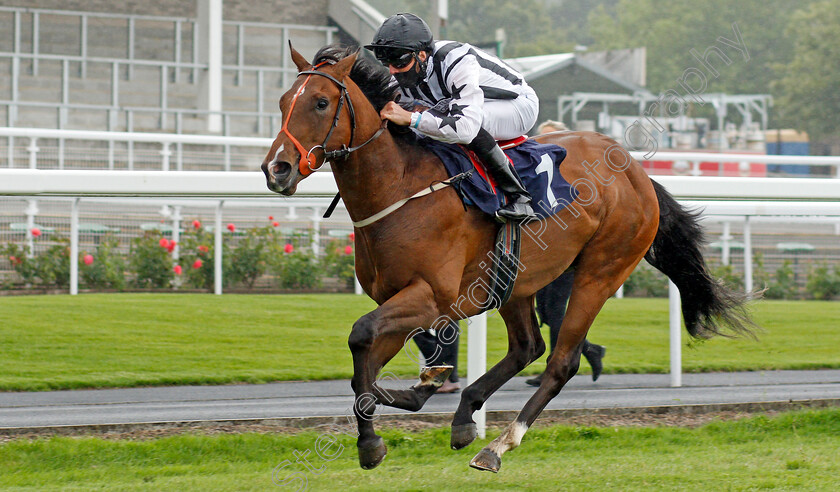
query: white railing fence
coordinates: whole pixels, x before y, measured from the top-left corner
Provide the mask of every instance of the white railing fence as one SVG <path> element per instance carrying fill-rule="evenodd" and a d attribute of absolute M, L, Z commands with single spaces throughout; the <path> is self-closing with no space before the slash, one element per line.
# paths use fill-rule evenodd
<path fill-rule="evenodd" d="M 51 158 L 47 166 L 39 166 L 39 141 L 58 141 L 58 169 L 72 168 L 65 154 L 64 142 L 68 140 L 100 143 L 108 148 L 108 159 L 101 169 L 113 169 L 118 167 L 113 149 L 118 142 L 125 148 L 123 159 L 126 169 L 131 170 L 134 161 L 133 146 L 138 143 L 159 146 L 160 156 L 158 160 L 160 170 L 184 169 L 184 145 L 222 146 L 223 152 L 223 170 L 231 170 L 230 149 L 234 147 L 249 148 L 255 153 L 248 167 L 262 159 L 261 153 L 269 148 L 278 129 L 279 113 L 266 115 L 268 124 L 265 137 L 240 137 L 132 132 L 98 131 L 0 127 L 0 138 L 7 138 L 5 165 L 0 154 L 0 167 L 16 167 L 18 160 L 14 152 L 16 146 L 15 139 L 24 138 L 26 143 L 16 145 L 18 149 L 24 149 L 29 168 L 55 167 Z M 640 161 L 661 161 L 690 162 L 693 170 L 701 162 L 714 162 L 723 163 L 732 162 L 777 164 L 826 167 L 833 168 L 832 176 L 840 176 L 840 156 L 802 156 L 673 152 L 662 151 L 650 157 L 644 152 L 631 152 L 632 157 Z M 790 185 L 784 179 L 773 180 L 776 188 Z M 180 112 L 173 110 L 177 119 L 194 112 L 194 110 Z M 722 196 L 734 197 L 739 195 L 735 189 L 731 194 L 728 190 Z M 90 163 L 82 164 L 75 165 L 87 169 L 91 168 Z M 698 172 L 691 172 L 688 177 L 700 177 Z M 657 179 L 667 179 L 671 176 L 658 176 Z M 172 166 L 173 154 L 176 165 Z M 153 160 L 148 166 L 154 166 Z M 769 196 L 781 196 L 775 193 Z"/>
<path fill-rule="evenodd" d="M 185 197 L 202 197 L 216 199 L 215 226 L 216 251 L 221 253 L 223 210 L 237 200 L 270 196 L 260 173 L 150 172 L 4 170 L 0 168 L 0 195 L 22 196 L 32 198 L 47 196 L 64 196 L 69 198 L 72 207 L 71 258 L 78 257 L 79 228 L 78 223 L 78 206 L 83 197 L 163 197 L 173 201 Z M 829 179 L 713 178 L 663 176 L 656 179 L 678 198 L 693 199 L 686 204 L 704 207 L 704 216 L 731 219 L 742 216 L 747 228 L 753 218 L 760 217 L 840 217 L 840 180 Z M 486 370 L 486 320 L 483 316 L 469 323 L 468 350 L 468 378 L 471 382 Z M 678 292 L 672 286 L 670 290 L 671 386 L 681 386 L 681 329 Z M 325 198 L 335 193 L 337 189 L 330 173 L 317 173 L 301 183 L 297 196 Z M 71 264 L 71 294 L 78 293 L 78 264 L 74 260 Z M 215 293 L 222 294 L 221 270 L 221 254 L 217 254 Z M 745 229 L 745 259 L 750 260 L 749 229 Z M 751 268 L 745 268 L 749 283 Z"/>

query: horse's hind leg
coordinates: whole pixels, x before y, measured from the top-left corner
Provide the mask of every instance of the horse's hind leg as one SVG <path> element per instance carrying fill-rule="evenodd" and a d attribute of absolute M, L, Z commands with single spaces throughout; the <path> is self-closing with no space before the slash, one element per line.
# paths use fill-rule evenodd
<path fill-rule="evenodd" d="M 503 359 L 462 392 L 461 401 L 452 421 L 451 444 L 452 449 L 460 449 L 470 444 L 476 438 L 476 425 L 472 418 L 473 413 L 478 410 L 491 395 L 520 371 L 543 354 L 545 349 L 534 310 L 534 296 L 509 302 L 499 310 L 506 324 L 509 345 L 507 353 Z"/>
<path fill-rule="evenodd" d="M 514 422 L 509 425 L 500 435 L 473 458 L 469 465 L 475 468 L 495 472 L 499 470 L 503 453 L 518 446 L 525 433 L 548 403 L 576 373 L 579 367 L 582 344 L 594 319 L 606 301 L 628 276 L 638 261 L 626 260 L 620 266 L 606 261 L 607 266 L 597 265 L 604 260 L 601 256 L 592 261 L 588 261 L 583 256 L 578 266 L 566 315 L 560 329 L 557 342 L 550 357 L 540 386 L 536 392 L 529 400 Z M 641 258 L 642 251 L 637 258 Z"/>

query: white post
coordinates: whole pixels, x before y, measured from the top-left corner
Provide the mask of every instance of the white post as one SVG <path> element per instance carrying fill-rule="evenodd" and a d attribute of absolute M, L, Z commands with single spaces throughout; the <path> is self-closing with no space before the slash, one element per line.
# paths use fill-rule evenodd
<path fill-rule="evenodd" d="M 354 291 L 356 295 L 361 295 L 364 293 L 361 285 L 359 281 L 357 275 L 356 277 L 354 273 Z"/>
<path fill-rule="evenodd" d="M 320 223 L 322 219 L 319 208 L 313 206 L 312 227 L 313 233 L 312 235 L 311 248 L 315 257 L 319 256 L 320 252 Z"/>
<path fill-rule="evenodd" d="M 174 211 L 171 217 L 172 223 L 172 239 L 176 244 L 176 245 L 173 251 L 173 258 L 177 264 L 180 257 L 180 223 L 182 219 L 181 212 L 183 206 L 177 205 L 173 207 Z"/>
<path fill-rule="evenodd" d="M 27 258 L 34 258 L 34 239 L 32 234 L 32 230 L 35 225 L 35 217 L 39 212 L 37 204 L 37 200 L 31 198 L 28 202 L 28 206 L 25 212 L 27 216 L 26 234 L 25 237 L 27 244 Z"/>
<path fill-rule="evenodd" d="M 37 154 L 40 150 L 37 144 L 37 138 L 33 136 L 30 140 L 30 145 L 27 149 L 29 153 L 29 169 L 37 169 Z"/>
<path fill-rule="evenodd" d="M 71 209 L 71 217 L 70 248 L 70 295 L 78 295 L 78 280 L 79 234 L 79 197 L 72 200 Z"/>
<path fill-rule="evenodd" d="M 731 227 L 729 222 L 723 222 L 723 233 L 721 237 L 722 247 L 722 253 L 721 261 L 722 265 L 729 265 L 730 261 L 730 244 L 729 242 L 732 238 L 731 233 Z"/>
<path fill-rule="evenodd" d="M 470 318 L 468 324 L 468 362 L 467 375 L 468 385 L 472 384 L 486 372 L 486 348 L 487 316 L 485 312 L 481 314 Z M 482 439 L 486 437 L 486 404 L 472 415 L 476 423 L 478 436 Z"/>
<path fill-rule="evenodd" d="M 622 284 L 617 290 L 615 294 L 615 297 L 619 299 L 625 298 L 624 297 L 624 284 Z"/>
<path fill-rule="evenodd" d="M 222 131 L 222 96 L 223 18 L 222 0 L 196 0 L 198 22 L 196 26 L 199 35 L 198 52 L 199 63 L 208 65 L 206 71 L 202 73 L 199 89 L 199 108 L 210 112 L 207 121 L 207 131 L 217 133 Z"/>
<path fill-rule="evenodd" d="M 164 171 L 170 171 L 170 158 L 172 154 L 170 147 L 170 143 L 166 142 L 162 144 L 162 149 L 160 153 L 162 157 L 162 161 L 161 170 Z"/>
<path fill-rule="evenodd" d="M 215 220 L 215 225 L 214 236 L 215 240 L 214 247 L 214 266 L 215 286 L 214 293 L 217 295 L 222 295 L 222 270 L 223 266 L 222 259 L 222 251 L 223 247 L 222 236 L 222 210 L 224 201 L 219 201 L 216 209 Z"/>
<path fill-rule="evenodd" d="M 746 216 L 744 226 L 744 278 L 745 292 L 750 293 L 753 289 L 753 272 L 752 257 L 751 234 L 750 216 Z"/>
<path fill-rule="evenodd" d="M 669 280 L 669 316 L 670 338 L 670 387 L 679 387 L 682 385 L 681 380 L 681 315 L 680 296 L 679 291 L 674 283 Z"/>

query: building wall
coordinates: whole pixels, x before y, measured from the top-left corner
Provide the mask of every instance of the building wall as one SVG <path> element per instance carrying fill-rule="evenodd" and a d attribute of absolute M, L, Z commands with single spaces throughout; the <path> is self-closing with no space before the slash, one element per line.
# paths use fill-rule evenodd
<path fill-rule="evenodd" d="M 124 0 L 118 3 L 111 0 L 0 0 L 0 6 L 63 10 L 176 17 L 196 17 L 196 0 Z M 232 20 L 313 25 L 326 25 L 328 0 L 223 0 L 224 20 Z"/>

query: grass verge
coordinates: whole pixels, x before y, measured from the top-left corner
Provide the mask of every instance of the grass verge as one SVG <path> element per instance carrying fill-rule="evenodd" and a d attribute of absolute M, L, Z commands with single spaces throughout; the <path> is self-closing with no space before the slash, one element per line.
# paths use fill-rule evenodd
<path fill-rule="evenodd" d="M 353 321 L 376 306 L 368 297 L 349 295 L 204 295 L 94 294 L 75 296 L 0 297 L 0 390 L 39 390 L 156 385 L 251 383 L 285 380 L 346 379 L 353 374 L 347 339 Z M 754 304 L 755 319 L 766 329 L 759 340 L 723 338 L 692 344 L 683 351 L 683 367 L 686 372 L 823 368 L 840 368 L 840 329 L 840 303 L 808 301 L 764 301 Z M 604 364 L 606 373 L 664 373 L 669 371 L 667 299 L 610 299 L 590 332 L 590 341 L 608 346 Z M 500 361 L 507 348 L 505 329 L 498 314 L 488 320 L 488 362 Z M 419 368 L 402 352 L 387 368 L 400 376 L 415 377 Z M 466 372 L 466 328 L 461 343 L 460 370 Z M 534 375 L 544 369 L 544 357 L 523 372 Z M 590 372 L 587 363 L 581 363 L 581 374 Z"/>
<path fill-rule="evenodd" d="M 108 441 L 97 438 L 59 438 L 11 441 L 0 445 L 0 490 L 93 490 L 273 490 L 279 482 L 300 491 L 304 481 L 310 490 L 482 490 L 619 490 L 630 491 L 669 490 L 745 490 L 768 489 L 797 490 L 836 490 L 840 484 L 840 461 L 836 460 L 840 439 L 840 409 L 792 412 L 773 417 L 759 416 L 737 421 L 717 422 L 697 428 L 647 428 L 534 426 L 523 439 L 521 447 L 504 455 L 501 472 L 495 475 L 470 469 L 466 463 L 488 440 L 481 440 L 460 451 L 450 451 L 448 428 L 419 432 L 383 431 L 390 452 L 385 462 L 372 472 L 358 469 L 354 438 L 346 435 L 310 432 L 292 435 L 254 434 L 213 436 L 185 435 L 142 441 Z M 315 444 L 321 436 L 336 436 L 337 442 L 328 449 L 321 446 L 322 454 L 335 456 L 328 462 L 317 456 Z M 307 457 L 309 468 L 297 456 Z"/>

